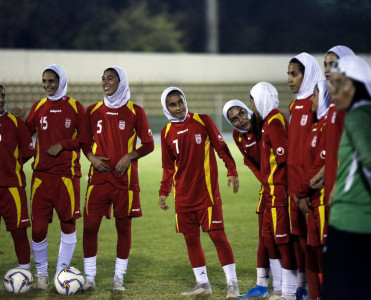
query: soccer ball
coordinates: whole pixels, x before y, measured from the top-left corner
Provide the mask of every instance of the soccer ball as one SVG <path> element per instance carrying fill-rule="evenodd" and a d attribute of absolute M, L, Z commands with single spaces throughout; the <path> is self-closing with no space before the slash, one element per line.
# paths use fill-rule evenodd
<path fill-rule="evenodd" d="M 56 289 L 59 294 L 64 295 L 73 295 L 78 293 L 83 290 L 82 289 L 84 282 L 84 278 L 83 274 L 76 268 L 71 266 L 61 270 L 54 278 L 54 284 Z"/>
<path fill-rule="evenodd" d="M 31 289 L 33 282 L 33 277 L 30 271 L 20 268 L 13 268 L 9 270 L 8 270 L 4 276 L 3 281 L 4 286 L 5 290 L 9 293 L 27 293 Z"/>

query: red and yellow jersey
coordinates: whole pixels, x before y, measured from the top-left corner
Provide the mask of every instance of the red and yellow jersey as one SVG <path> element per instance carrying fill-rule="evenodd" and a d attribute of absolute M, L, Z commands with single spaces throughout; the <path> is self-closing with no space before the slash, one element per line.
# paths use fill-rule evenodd
<path fill-rule="evenodd" d="M 25 176 L 22 168 L 24 159 L 28 159 L 34 155 L 34 150 L 31 138 L 27 128 L 22 120 L 6 112 L 0 118 L 0 187 L 23 187 L 26 185 Z"/>
<path fill-rule="evenodd" d="M 162 180 L 159 194 L 167 196 L 174 185 L 175 213 L 194 211 L 221 204 L 220 192 L 218 182 L 218 171 L 214 148 L 218 155 L 224 162 L 228 172 L 227 176 L 238 176 L 235 163 L 227 145 L 210 117 L 206 115 L 189 113 L 185 121 L 180 123 L 170 123 L 162 129 L 161 134 L 163 178 Z"/>
<path fill-rule="evenodd" d="M 65 176 L 74 176 L 81 177 L 81 173 L 79 160 L 80 156 L 80 150 L 79 137 L 84 127 L 85 114 L 85 110 L 81 103 L 65 95 L 61 100 L 52 101 L 47 98 L 38 101 L 33 105 L 27 119 L 26 124 L 32 136 L 37 131 L 36 144 L 35 148 L 36 152 L 35 160 L 32 165 L 34 170 Z M 63 149 L 56 157 L 49 156 L 47 152 L 53 144 L 60 143 Z"/>
<path fill-rule="evenodd" d="M 138 160 L 132 161 L 128 169 L 124 175 L 117 174 L 115 168 L 120 159 L 128 153 L 137 151 L 140 158 L 153 150 L 154 146 L 154 142 L 151 130 L 144 109 L 130 101 L 125 105 L 119 108 L 115 109 L 107 107 L 102 100 L 94 105 L 89 106 L 86 113 L 88 132 L 92 138 L 92 152 L 94 155 L 109 158 L 105 163 L 111 168 L 111 172 L 102 173 L 91 166 L 89 174 L 90 179 L 88 184 L 93 185 L 109 182 L 118 188 L 136 191 L 140 191 L 138 175 Z M 149 152 L 142 147 L 137 149 L 136 145 L 138 136 L 143 145 L 149 145 Z"/>
<path fill-rule="evenodd" d="M 266 116 L 262 131 L 261 150 L 261 178 L 264 189 L 264 194 L 267 206 L 280 206 L 287 205 L 287 180 L 286 176 L 287 160 L 287 133 L 288 121 L 284 114 L 279 109 L 274 109 Z"/>
<path fill-rule="evenodd" d="M 325 147 L 326 151 L 325 172 L 325 198 L 327 203 L 332 189 L 335 183 L 338 164 L 338 150 L 340 143 L 341 138 L 344 127 L 344 122 L 346 111 L 337 111 L 334 103 L 331 102 L 327 117 L 327 120 L 325 130 Z"/>
<path fill-rule="evenodd" d="M 302 179 L 300 187 L 296 195 L 299 199 L 310 195 L 313 208 L 320 205 L 324 205 L 324 189 L 316 190 L 312 190 L 309 185 L 311 180 L 321 169 L 324 166 L 327 155 L 326 156 L 325 143 L 325 128 L 327 127 L 326 122 L 326 117 L 323 117 L 322 119 L 313 125 L 311 130 L 307 137 L 305 144 L 304 153 L 304 165 L 303 163 L 304 170 Z"/>
<path fill-rule="evenodd" d="M 307 98 L 302 100 L 295 100 L 289 105 L 290 117 L 288 132 L 288 150 L 287 167 L 288 189 L 288 194 L 292 196 L 297 193 L 300 185 L 300 181 L 303 176 L 303 163 L 304 147 L 307 136 L 311 129 L 313 124 L 314 115 L 311 111 L 312 104 L 310 100 L 312 95 Z"/>

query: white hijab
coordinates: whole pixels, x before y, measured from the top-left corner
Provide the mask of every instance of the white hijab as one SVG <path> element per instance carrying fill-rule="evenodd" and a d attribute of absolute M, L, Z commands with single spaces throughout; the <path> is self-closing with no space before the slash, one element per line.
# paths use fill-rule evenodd
<path fill-rule="evenodd" d="M 347 56 L 355 56 L 355 54 L 349 47 L 341 45 L 338 45 L 333 47 L 327 51 L 326 55 L 331 52 L 335 54 L 340 58 Z"/>
<path fill-rule="evenodd" d="M 328 85 L 326 80 L 320 80 L 317 84 L 319 92 L 318 104 L 317 115 L 317 119 L 319 120 L 326 116 L 328 112 L 331 98 L 331 94 L 329 92 Z"/>
<path fill-rule="evenodd" d="M 347 56 L 339 59 L 336 67 L 332 68 L 331 72 L 338 72 L 342 73 L 347 77 L 363 83 L 370 97 L 371 95 L 371 69 L 367 62 L 357 56 Z"/>
<path fill-rule="evenodd" d="M 323 80 L 324 76 L 320 67 L 318 63 L 315 58 L 311 55 L 305 52 L 304 52 L 294 57 L 297 59 L 303 64 L 305 68 L 304 77 L 301 86 L 297 95 L 297 100 L 302 100 L 308 98 L 311 94 L 312 96 L 315 86 L 319 80 Z"/>
<path fill-rule="evenodd" d="M 242 130 L 238 128 L 235 127 L 230 121 L 228 117 L 228 110 L 233 107 L 240 107 L 244 109 L 248 112 L 248 117 L 250 121 L 253 114 L 253 113 L 243 102 L 237 99 L 233 99 L 225 103 L 225 104 L 223 108 L 223 114 L 228 123 L 232 125 L 236 130 L 242 133 L 245 133 L 249 131 Z"/>
<path fill-rule="evenodd" d="M 251 97 L 254 99 L 254 102 L 257 109 L 262 118 L 265 119 L 268 114 L 274 109 L 278 108 L 279 101 L 278 97 L 278 93 L 276 89 L 272 84 L 265 82 L 260 82 L 253 87 L 250 92 Z"/>
<path fill-rule="evenodd" d="M 188 114 L 188 110 L 187 105 L 186 98 L 182 90 L 176 87 L 170 87 L 166 89 L 165 89 L 162 94 L 161 97 L 161 103 L 163 108 L 163 112 L 170 122 L 174 122 L 178 123 L 183 122 L 186 118 Z M 168 110 L 166 104 L 166 98 L 169 93 L 173 91 L 179 91 L 183 96 L 184 105 L 186 109 L 186 112 L 184 118 L 182 119 L 177 118 L 172 115 Z"/>
<path fill-rule="evenodd" d="M 116 109 L 126 105 L 130 98 L 131 94 L 130 95 L 130 90 L 126 73 L 122 68 L 118 67 L 114 66 L 116 67 L 110 67 L 113 68 L 118 73 L 120 81 L 119 84 L 118 88 L 114 94 L 109 96 L 107 95 L 104 96 L 104 104 L 108 107 L 114 109 Z"/>
<path fill-rule="evenodd" d="M 48 70 L 51 70 L 58 74 L 59 78 L 59 86 L 57 90 L 52 96 L 48 96 L 48 100 L 49 99 L 52 101 L 56 101 L 64 97 L 67 93 L 67 77 L 65 72 L 62 66 L 57 64 L 52 64 L 45 69 L 43 73 Z"/>

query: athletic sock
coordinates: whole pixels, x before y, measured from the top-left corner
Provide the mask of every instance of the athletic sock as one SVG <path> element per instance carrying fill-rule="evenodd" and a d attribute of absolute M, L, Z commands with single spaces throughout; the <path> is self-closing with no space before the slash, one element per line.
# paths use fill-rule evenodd
<path fill-rule="evenodd" d="M 268 268 L 257 268 L 257 280 L 256 284 L 263 287 L 268 287 L 269 281 L 269 273 L 270 269 Z"/>
<path fill-rule="evenodd" d="M 31 249 L 32 249 L 38 275 L 43 275 L 48 274 L 48 244 L 46 238 L 44 240 L 38 243 L 37 243 L 32 240 L 31 241 Z"/>
<path fill-rule="evenodd" d="M 123 278 L 126 273 L 128 263 L 128 259 L 124 259 L 116 258 L 115 269 L 115 277 L 120 278 L 118 279 L 123 280 Z"/>
<path fill-rule="evenodd" d="M 237 282 L 236 267 L 235 263 L 231 264 L 230 264 L 222 266 L 223 269 L 225 274 L 227 283 L 231 281 Z"/>
<path fill-rule="evenodd" d="M 199 267 L 193 268 L 193 270 L 196 280 L 197 283 L 205 283 L 209 282 L 209 280 L 207 274 L 206 266 L 201 266 L 203 267 Z"/>
<path fill-rule="evenodd" d="M 273 290 L 276 291 L 281 291 L 282 289 L 282 260 L 280 259 L 269 259 L 270 263 L 270 268 L 272 276 L 272 282 Z"/>
<path fill-rule="evenodd" d="M 84 258 L 84 271 L 86 280 L 93 281 L 93 282 L 95 281 L 96 271 L 96 262 L 97 256 L 93 256 L 93 257 Z"/>
<path fill-rule="evenodd" d="M 19 266 L 18 267 L 23 269 L 30 270 L 30 263 L 28 264 L 19 264 Z"/>
<path fill-rule="evenodd" d="M 61 239 L 59 251 L 58 260 L 56 270 L 57 273 L 63 269 L 69 266 L 74 252 L 77 240 L 76 237 L 76 231 L 68 235 L 62 232 L 61 233 Z"/>
<path fill-rule="evenodd" d="M 297 270 L 290 270 L 282 268 L 282 295 L 289 296 L 293 296 L 296 294 L 297 284 Z"/>
<path fill-rule="evenodd" d="M 307 279 L 306 274 L 302 272 L 298 272 L 297 277 L 297 286 L 304 289 L 307 289 Z"/>

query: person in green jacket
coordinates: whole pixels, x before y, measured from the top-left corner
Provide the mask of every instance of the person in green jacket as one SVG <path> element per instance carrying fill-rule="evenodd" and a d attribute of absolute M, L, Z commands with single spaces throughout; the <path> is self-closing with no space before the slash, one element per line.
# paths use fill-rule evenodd
<path fill-rule="evenodd" d="M 371 139 L 370 135 L 371 125 L 371 68 L 362 58 L 349 56 L 340 59 L 332 69 L 330 81 L 330 91 L 337 110 L 346 110 L 345 125 L 340 144 L 338 155 L 339 164 L 336 179 L 336 184 L 331 196 L 329 228 L 325 251 L 323 283 L 323 299 L 327 300 L 338 299 L 370 299 L 370 293 L 368 288 L 370 281 L 371 257 L 370 253 L 371 245 Z"/>

